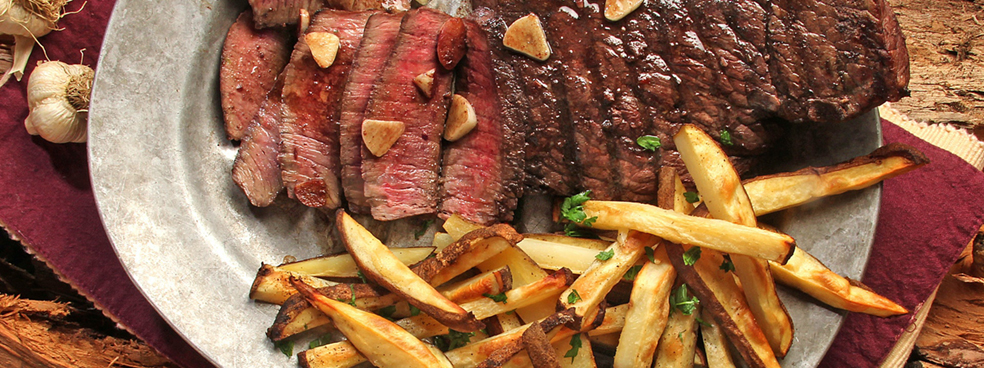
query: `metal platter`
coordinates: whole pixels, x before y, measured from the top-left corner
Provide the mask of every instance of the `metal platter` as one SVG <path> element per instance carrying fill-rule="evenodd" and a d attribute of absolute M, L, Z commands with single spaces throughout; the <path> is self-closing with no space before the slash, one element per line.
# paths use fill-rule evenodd
<path fill-rule="evenodd" d="M 119 0 L 107 32 L 92 96 L 89 133 L 89 155 L 94 189 L 102 219 L 118 255 L 136 285 L 171 325 L 206 357 L 222 367 L 297 367 L 296 360 L 276 350 L 263 334 L 277 313 L 277 306 L 254 303 L 246 296 L 260 262 L 278 263 L 286 254 L 301 258 L 322 254 L 331 248 L 325 214 L 281 198 L 269 208 L 252 208 L 229 176 L 237 148 L 225 139 L 218 99 L 218 61 L 226 30 L 247 2 L 228 0 L 174 0 L 165 5 L 151 0 Z M 867 262 L 879 206 L 880 187 L 829 198 L 770 218 L 797 239 L 798 243 L 843 276 L 859 278 Z M 880 144 L 879 119 L 873 111 L 853 121 L 823 126 L 792 126 L 783 142 L 782 169 L 791 169 L 810 164 L 830 164 L 869 152 Z M 787 367 L 815 367 L 843 321 L 844 313 L 823 307 L 808 297 L 782 289 L 782 297 L 796 325 L 796 340 L 783 365 Z"/>

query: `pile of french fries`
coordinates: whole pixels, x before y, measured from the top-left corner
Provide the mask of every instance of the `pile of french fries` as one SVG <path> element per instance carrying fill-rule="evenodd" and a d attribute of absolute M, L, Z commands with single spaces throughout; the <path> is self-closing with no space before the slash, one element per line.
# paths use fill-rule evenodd
<path fill-rule="evenodd" d="M 483 227 L 453 216 L 442 224 L 446 232 L 435 235 L 432 248 L 389 248 L 341 209 L 335 222 L 348 253 L 260 268 L 250 293 L 251 299 L 282 305 L 267 335 L 278 346 L 302 336 L 332 332 L 345 338 L 318 339 L 297 356 L 301 367 L 350 367 L 366 362 L 381 367 L 597 367 L 595 350 L 610 356 L 613 367 L 736 367 L 739 358 L 752 367 L 777 367 L 793 342 L 793 323 L 777 295 L 775 281 L 801 291 L 832 307 L 880 316 L 904 314 L 909 311 L 856 282 L 837 275 L 796 245 L 792 238 L 758 223 L 758 216 L 803 204 L 819 198 L 863 188 L 927 164 L 927 158 L 910 147 L 894 144 L 842 164 L 756 178 L 743 182 L 716 141 L 694 126 L 685 126 L 673 138 L 700 195 L 689 193 L 674 170 L 660 172 L 658 205 L 588 200 L 574 207 L 589 228 L 617 235 L 611 240 L 578 238 L 549 234 L 520 234 L 506 224 Z"/>

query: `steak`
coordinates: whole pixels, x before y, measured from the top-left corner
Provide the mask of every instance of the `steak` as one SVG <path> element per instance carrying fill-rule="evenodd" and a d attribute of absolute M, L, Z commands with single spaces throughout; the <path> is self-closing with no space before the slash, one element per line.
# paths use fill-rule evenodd
<path fill-rule="evenodd" d="M 381 74 L 394 48 L 404 14 L 378 13 L 369 18 L 361 44 L 355 57 L 349 79 L 345 85 L 340 110 L 340 143 L 341 181 L 350 211 L 362 214 L 369 214 L 369 206 L 364 193 L 365 182 L 362 176 L 362 156 L 371 154 L 363 144 L 361 133 L 361 127 L 374 85 Z"/>
<path fill-rule="evenodd" d="M 339 123 L 342 92 L 366 23 L 373 12 L 357 12 L 325 10 L 314 15 L 307 32 L 332 32 L 339 37 L 340 43 L 333 63 L 327 69 L 320 68 L 303 38 L 298 41 L 284 74 L 283 101 L 283 122 L 281 126 L 281 149 L 279 157 L 283 181 L 289 195 L 309 207 L 338 208 L 341 204 L 339 137 Z"/>
<path fill-rule="evenodd" d="M 286 65 L 290 55 L 289 35 L 280 30 L 270 29 L 258 30 L 254 28 L 253 16 L 249 9 L 240 14 L 228 31 L 223 47 L 219 81 L 222 108 L 227 136 L 231 140 L 240 140 L 265 99 L 268 92 L 273 88 L 278 75 Z"/>
<path fill-rule="evenodd" d="M 492 64 L 492 54 L 487 37 L 475 22 L 465 21 L 467 48 L 465 56 L 460 63 L 456 80 L 456 93 L 469 101 L 475 111 L 478 122 L 472 131 L 458 140 L 447 144 L 443 156 L 440 216 L 446 218 L 453 214 L 458 214 L 468 220 L 486 225 L 498 222 L 505 198 L 503 168 L 506 164 L 504 150 L 507 137 L 502 120 L 502 109 Z"/>
<path fill-rule="evenodd" d="M 282 94 L 283 84 L 281 76 L 272 90 L 268 92 L 266 98 L 246 131 L 241 143 L 233 166 L 232 175 L 233 180 L 243 191 L 254 206 L 265 207 L 271 204 L 283 188 L 280 165 L 278 159 L 281 144 L 280 127 L 282 119 Z"/>
<path fill-rule="evenodd" d="M 298 23 L 300 11 L 303 9 L 312 14 L 324 7 L 324 0 L 249 0 L 249 3 L 255 16 L 256 26 L 260 28 L 283 26 Z"/>
<path fill-rule="evenodd" d="M 376 83 L 365 115 L 366 119 L 401 121 L 406 125 L 404 133 L 382 158 L 364 154 L 362 164 L 365 192 L 373 217 L 378 220 L 392 220 L 422 214 L 436 213 L 437 209 L 441 138 L 450 97 L 451 73 L 439 65 L 436 55 L 437 35 L 443 25 L 450 17 L 442 13 L 426 8 L 419 8 L 411 11 L 404 17 L 395 47 L 382 74 Z M 435 68 L 432 97 L 428 98 L 420 92 L 413 82 L 414 77 Z"/>

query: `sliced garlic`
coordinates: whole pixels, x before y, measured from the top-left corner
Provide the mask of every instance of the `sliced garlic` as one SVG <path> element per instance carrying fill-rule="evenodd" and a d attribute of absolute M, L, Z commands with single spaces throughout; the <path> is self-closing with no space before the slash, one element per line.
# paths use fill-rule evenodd
<path fill-rule="evenodd" d="M 463 96 L 456 94 L 452 97 L 451 104 L 445 126 L 444 137 L 447 140 L 453 142 L 463 137 L 473 130 L 477 124 L 477 115 L 471 103 Z"/>
<path fill-rule="evenodd" d="M 362 123 L 362 138 L 365 145 L 374 156 L 379 157 L 383 156 L 393 146 L 403 133 L 405 129 L 404 123 L 400 121 L 391 121 L 367 119 Z"/>
<path fill-rule="evenodd" d="M 531 13 L 518 19 L 509 26 L 506 31 L 503 38 L 503 45 L 513 50 L 541 61 L 547 60 L 551 53 L 551 49 L 546 39 L 546 35 L 536 14 Z"/>
<path fill-rule="evenodd" d="M 327 32 L 311 32 L 304 36 L 305 43 L 309 46 L 314 59 L 321 68 L 328 68 L 333 64 L 339 47 L 340 41 L 337 35 Z"/>
<path fill-rule="evenodd" d="M 306 8 L 300 8 L 299 13 L 298 34 L 302 34 L 306 31 L 310 24 L 310 14 Z"/>
<path fill-rule="evenodd" d="M 424 95 L 431 99 L 432 96 L 432 91 L 434 76 L 436 69 L 432 69 L 415 77 L 413 81 L 414 83 Z"/>
<path fill-rule="evenodd" d="M 643 0 L 606 0 L 604 13 L 606 18 L 611 21 L 618 21 L 634 11 L 642 4 Z"/>

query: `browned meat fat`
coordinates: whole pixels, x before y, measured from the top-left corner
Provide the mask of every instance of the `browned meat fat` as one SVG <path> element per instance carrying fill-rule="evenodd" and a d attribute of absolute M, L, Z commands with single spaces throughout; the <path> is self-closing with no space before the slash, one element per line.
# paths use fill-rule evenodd
<path fill-rule="evenodd" d="M 249 0 L 249 3 L 255 15 L 256 26 L 260 28 L 283 26 L 290 24 L 297 24 L 299 19 L 301 9 L 306 10 L 309 14 L 313 14 L 325 6 L 324 0 Z"/>
<path fill-rule="evenodd" d="M 267 94 L 274 86 L 277 76 L 286 65 L 290 54 L 289 36 L 280 30 L 269 29 L 261 30 L 255 29 L 251 10 L 247 10 L 240 14 L 235 23 L 230 28 L 224 42 L 220 72 L 220 95 L 227 136 L 230 140 L 240 140 L 265 99 Z"/>
<path fill-rule="evenodd" d="M 356 12 L 325 10 L 315 15 L 307 32 L 332 32 L 339 37 L 340 43 L 334 62 L 329 68 L 321 68 L 313 58 L 310 49 L 302 38 L 298 41 L 284 74 L 283 101 L 283 122 L 280 129 L 282 142 L 279 159 L 283 181 L 289 195 L 309 207 L 337 208 L 341 205 L 342 197 L 340 182 L 339 133 L 340 104 L 345 82 L 368 19 L 375 12 Z"/>

